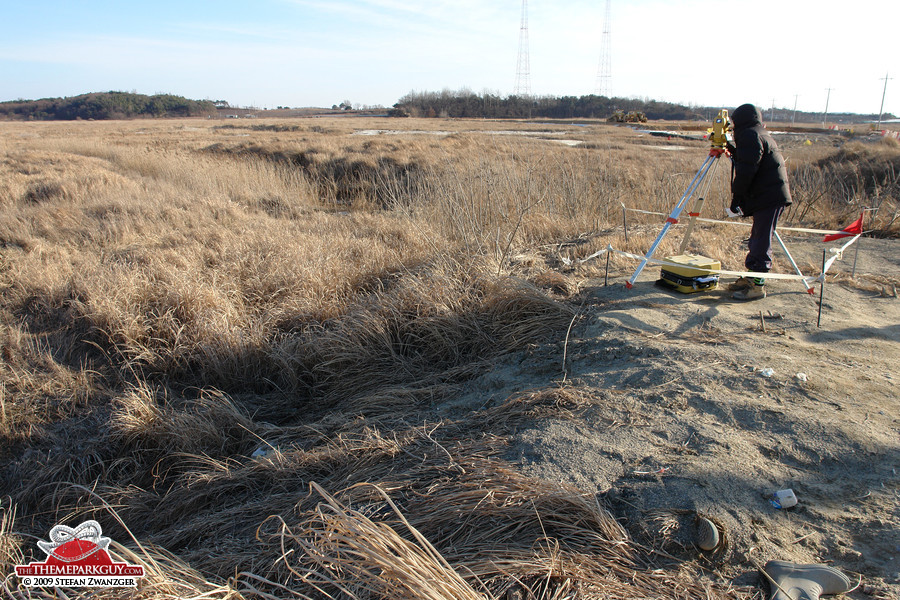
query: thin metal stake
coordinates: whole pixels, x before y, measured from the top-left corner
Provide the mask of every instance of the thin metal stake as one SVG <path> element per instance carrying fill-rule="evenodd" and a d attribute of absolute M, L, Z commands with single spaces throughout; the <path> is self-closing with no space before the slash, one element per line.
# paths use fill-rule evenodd
<path fill-rule="evenodd" d="M 857 261 L 859 252 L 859 247 L 861 242 L 862 236 L 856 241 L 854 257 L 851 275 L 851 279 L 855 279 L 855 274 L 857 265 Z M 864 224 L 864 220 L 867 209 L 864 209 L 861 215 L 860 232 L 865 231 L 863 226 Z"/>
<path fill-rule="evenodd" d="M 606 256 L 606 264 L 605 279 L 604 286 L 608 286 L 608 279 L 609 269 L 610 255 L 609 251 L 607 251 Z"/>
<path fill-rule="evenodd" d="M 826 276 L 825 271 L 827 251 L 823 249 L 823 257 L 822 278 L 820 290 L 819 310 L 818 311 L 817 328 L 819 328 L 821 324 L 821 319 L 825 284 L 825 280 Z"/>
<path fill-rule="evenodd" d="M 622 207 L 623 213 L 623 221 L 624 237 L 624 241 L 627 246 L 628 239 L 627 232 L 627 227 L 626 208 L 623 203 Z"/>

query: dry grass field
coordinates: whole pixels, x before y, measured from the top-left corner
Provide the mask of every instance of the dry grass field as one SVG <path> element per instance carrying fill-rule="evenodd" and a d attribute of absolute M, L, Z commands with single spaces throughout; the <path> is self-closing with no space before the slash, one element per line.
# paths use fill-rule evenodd
<path fill-rule="evenodd" d="M 669 213 L 706 156 L 708 144 L 696 126 L 668 124 L 671 136 L 602 124 L 335 118 L 39 123 L 0 122 L 0 559 L 3 571 L 41 557 L 36 545 L 55 524 L 99 520 L 116 556 L 145 565 L 149 573 L 136 590 L 59 590 L 25 587 L 10 573 L 1 584 L 5 597 L 214 598 L 750 598 L 759 592 L 733 585 L 702 562 L 678 561 L 636 541 L 592 490 L 524 473 L 509 461 L 510 440 L 526 421 L 568 407 L 578 388 L 513 396 L 448 414 L 447 408 L 504 357 L 535 352 L 545 341 L 567 339 L 604 265 L 573 262 L 606 247 L 644 254 L 664 217 L 629 211 L 626 241 L 622 208 Z M 900 230 L 900 147 L 893 141 L 808 130 L 781 135 L 795 199 L 784 224 L 829 229 L 846 226 L 865 208 L 877 208 L 865 226 L 876 237 L 895 238 Z M 701 226 L 688 250 L 715 256 L 733 271 L 743 268 L 742 237 L 727 226 Z M 722 217 L 728 168 L 722 165 L 712 183 L 705 216 Z M 851 284 L 870 288 L 897 285 L 896 273 Z M 635 266 L 617 255 L 610 268 L 620 278 Z M 659 254 L 673 254 L 679 240 L 672 235 Z"/>

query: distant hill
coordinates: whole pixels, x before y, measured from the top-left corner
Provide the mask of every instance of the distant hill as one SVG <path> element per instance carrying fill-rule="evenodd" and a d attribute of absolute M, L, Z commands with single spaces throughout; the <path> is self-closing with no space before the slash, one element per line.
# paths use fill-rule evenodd
<path fill-rule="evenodd" d="M 89 119 L 100 120 L 151 117 L 183 117 L 212 115 L 216 113 L 216 103 L 207 100 L 197 101 L 174 95 L 160 94 L 151 96 L 133 93 L 112 91 L 100 93 L 90 93 L 72 97 L 0 102 L 0 119 L 15 120 L 66 120 Z"/>

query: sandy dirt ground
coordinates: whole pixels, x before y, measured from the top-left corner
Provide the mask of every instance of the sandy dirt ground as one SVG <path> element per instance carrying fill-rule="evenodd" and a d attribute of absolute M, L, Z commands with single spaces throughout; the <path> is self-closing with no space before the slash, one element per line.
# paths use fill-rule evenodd
<path fill-rule="evenodd" d="M 681 294 L 654 285 L 660 270 L 648 267 L 630 291 L 622 284 L 632 271 L 583 285 L 581 315 L 566 338 L 509 357 L 472 384 L 470 394 L 444 408 L 453 412 L 467 404 L 501 403 L 514 394 L 551 394 L 557 407 L 514 431 L 510 460 L 529 475 L 572 484 L 603 497 L 636 540 L 653 549 L 663 562 L 667 557 L 695 561 L 749 597 L 761 594 L 757 567 L 769 560 L 830 564 L 846 573 L 858 585 L 849 598 L 900 598 L 900 324 L 900 302 L 894 289 L 900 275 L 900 247 L 896 241 L 863 239 L 855 279 L 849 277 L 854 257 L 847 255 L 830 270 L 819 321 L 819 286 L 809 295 L 799 281 L 769 281 L 767 298 L 751 302 L 736 302 L 724 288 L 699 294 Z M 695 546 L 698 514 L 717 524 L 721 542 L 714 551 L 701 551 Z M 791 241 L 788 245 L 800 264 L 821 264 L 823 243 Z M 790 509 L 776 508 L 768 496 L 782 489 L 793 489 L 799 503 Z"/>

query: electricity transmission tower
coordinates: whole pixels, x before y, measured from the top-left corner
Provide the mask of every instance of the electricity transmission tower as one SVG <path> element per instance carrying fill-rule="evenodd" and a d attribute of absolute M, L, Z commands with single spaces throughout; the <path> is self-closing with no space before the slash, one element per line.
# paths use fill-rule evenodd
<path fill-rule="evenodd" d="M 611 48 L 610 37 L 611 11 L 610 0 L 606 0 L 605 9 L 605 14 L 601 42 L 601 51 L 597 77 L 597 93 L 601 96 L 611 97 Z"/>
<path fill-rule="evenodd" d="M 518 96 L 528 97 L 531 96 L 531 82 L 528 31 L 527 8 L 527 0 L 522 0 L 522 12 L 520 30 L 518 54 L 517 67 L 514 94 Z"/>

